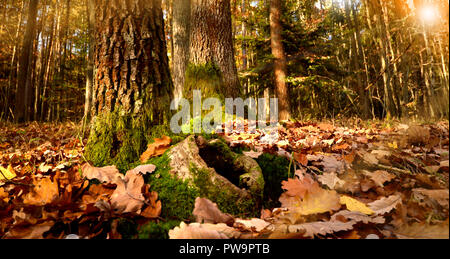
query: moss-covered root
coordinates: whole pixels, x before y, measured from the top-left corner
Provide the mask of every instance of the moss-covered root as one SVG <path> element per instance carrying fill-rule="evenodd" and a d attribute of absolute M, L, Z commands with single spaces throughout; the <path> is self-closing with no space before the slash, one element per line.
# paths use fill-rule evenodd
<path fill-rule="evenodd" d="M 93 124 L 85 151 L 85 156 L 87 160 L 91 162 L 96 166 L 115 165 L 122 171 L 123 171 L 129 168 L 129 164 L 136 161 L 145 149 L 147 141 L 145 135 L 146 130 L 147 128 L 140 122 L 128 115 L 120 115 L 118 111 L 100 115 L 95 118 Z"/>

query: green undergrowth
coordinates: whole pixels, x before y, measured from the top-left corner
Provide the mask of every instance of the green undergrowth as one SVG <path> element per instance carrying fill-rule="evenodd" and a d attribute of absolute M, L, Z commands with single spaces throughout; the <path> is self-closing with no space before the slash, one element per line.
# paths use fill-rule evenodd
<path fill-rule="evenodd" d="M 195 200 L 200 194 L 197 189 L 188 184 L 189 182 L 178 179 L 170 174 L 170 159 L 167 152 L 163 156 L 150 159 L 148 163 L 156 166 L 156 171 L 149 175 L 146 180 L 150 185 L 150 189 L 157 192 L 158 196 L 162 203 L 162 208 L 161 217 L 170 220 L 179 220 L 181 221 L 192 220 L 192 212 L 194 208 Z"/>

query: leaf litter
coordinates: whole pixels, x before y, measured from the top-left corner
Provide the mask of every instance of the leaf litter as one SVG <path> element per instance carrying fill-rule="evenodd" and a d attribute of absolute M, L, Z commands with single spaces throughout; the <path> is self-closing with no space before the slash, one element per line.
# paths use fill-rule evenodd
<path fill-rule="evenodd" d="M 290 122 L 267 131 L 258 130 L 254 133 L 241 134 L 237 132 L 221 135 L 231 147 L 241 147 L 247 149 L 244 154 L 256 159 L 265 153 L 281 156 L 293 162 L 296 171 L 290 178 L 280 183 L 284 191 L 279 198 L 281 208 L 263 208 L 260 218 L 243 219 L 221 212 L 216 203 L 201 197 L 197 198 L 193 213 L 197 222 L 184 222 L 169 231 L 169 238 L 209 238 L 257 239 L 272 238 L 361 239 L 380 238 L 449 238 L 448 204 L 449 145 L 448 122 L 441 122 L 434 125 L 403 125 L 384 127 L 375 123 L 367 127 L 356 126 L 346 127 L 328 123 L 311 123 Z M 141 165 L 122 175 L 113 165 L 100 168 L 92 166 L 82 158 L 86 139 L 82 136 L 74 136 L 77 126 L 73 124 L 32 124 L 19 127 L 1 127 L 0 152 L 0 238 L 66 238 L 72 234 L 82 238 L 122 238 L 117 229 L 118 219 L 127 218 L 141 222 L 158 221 L 164 204 L 158 199 L 158 195 L 143 179 L 143 175 L 154 172 L 156 165 Z M 153 157 L 162 155 L 171 145 L 170 137 L 163 137 L 150 144 L 139 159 L 144 162 Z M 76 225 L 77 231 L 69 230 Z"/>

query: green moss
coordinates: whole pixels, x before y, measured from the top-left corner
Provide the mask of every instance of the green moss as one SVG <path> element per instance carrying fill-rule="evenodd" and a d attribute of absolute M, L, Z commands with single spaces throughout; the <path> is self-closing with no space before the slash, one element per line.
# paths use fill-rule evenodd
<path fill-rule="evenodd" d="M 265 182 L 264 187 L 263 204 L 264 208 L 273 208 L 281 206 L 278 200 L 283 191 L 281 188 L 281 182 L 288 179 L 289 162 L 286 158 L 264 153 L 258 158 L 256 160 L 261 168 L 263 173 L 264 181 Z M 291 171 L 294 171 L 293 167 L 291 167 Z"/>
<path fill-rule="evenodd" d="M 188 99 L 192 100 L 193 90 L 201 90 L 203 98 L 215 97 L 224 100 L 224 90 L 222 78 L 221 73 L 219 68 L 212 63 L 205 63 L 207 64 L 199 65 L 189 64 L 186 70 L 184 91 L 183 95 Z"/>
<path fill-rule="evenodd" d="M 219 188 L 211 182 L 211 178 L 210 176 L 211 172 L 205 169 L 199 169 L 194 166 L 191 166 L 191 171 L 194 176 L 194 184 L 198 187 L 200 197 L 207 198 L 216 203 L 221 211 L 235 216 L 244 217 L 256 217 L 259 213 L 259 209 L 255 200 L 251 199 L 242 199 L 236 194 L 235 194 L 229 189 L 225 187 Z"/>
<path fill-rule="evenodd" d="M 169 165 L 170 161 L 167 151 L 163 156 L 151 159 L 147 162 L 156 166 L 156 171 L 149 176 L 147 176 L 147 181 L 150 185 L 150 189 L 157 192 L 162 204 L 162 208 L 161 217 L 168 219 L 181 220 L 192 220 L 192 212 L 194 208 L 195 200 L 199 195 L 198 190 L 190 185 L 188 181 L 181 180 L 169 174 L 171 169 Z"/>
<path fill-rule="evenodd" d="M 129 115 L 121 115 L 118 111 L 100 115 L 95 119 L 86 148 L 85 157 L 94 164 L 94 166 L 116 165 L 121 172 L 126 171 L 132 163 L 139 159 L 141 153 L 145 151 L 147 140 L 144 133 L 147 129 L 137 120 Z"/>
<path fill-rule="evenodd" d="M 139 239 L 168 239 L 169 237 L 168 232 L 172 229 L 177 226 L 179 226 L 181 221 L 175 221 L 171 220 L 173 221 L 161 222 L 151 222 L 146 224 L 139 229 L 138 236 Z"/>

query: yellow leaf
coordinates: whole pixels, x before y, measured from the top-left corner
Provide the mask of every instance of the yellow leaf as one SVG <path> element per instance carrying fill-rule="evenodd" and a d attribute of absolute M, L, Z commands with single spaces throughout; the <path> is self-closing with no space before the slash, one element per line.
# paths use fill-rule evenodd
<path fill-rule="evenodd" d="M 0 177 L 0 181 L 7 180 L 10 180 L 17 176 L 16 175 L 11 165 L 10 164 L 6 170 L 4 167 L 0 166 L 0 170 L 1 172 Z M 5 178 L 6 176 L 6 179 Z"/>
<path fill-rule="evenodd" d="M 341 196 L 340 199 L 340 203 L 344 205 L 346 205 L 347 209 L 351 211 L 355 211 L 360 212 L 365 214 L 370 215 L 374 213 L 374 211 L 369 208 L 363 203 L 357 200 L 347 196 Z"/>
<path fill-rule="evenodd" d="M 330 191 L 322 189 L 319 189 L 314 192 L 307 193 L 304 199 L 300 202 L 299 207 L 295 209 L 295 213 L 296 212 L 302 215 L 309 215 L 322 213 L 339 210 L 341 206 L 339 203 L 339 196 L 334 190 Z"/>
<path fill-rule="evenodd" d="M 392 143 L 388 143 L 388 145 L 389 147 L 394 149 L 398 149 L 398 145 L 396 141 L 395 141 L 391 144 Z"/>

